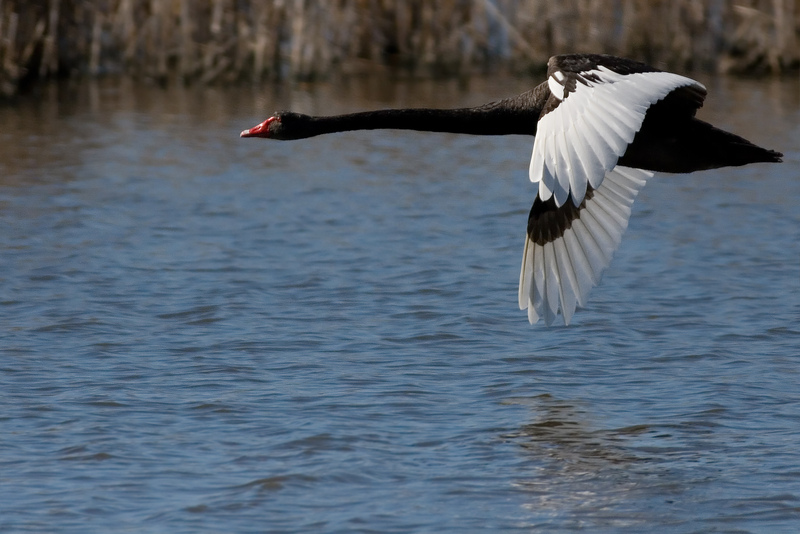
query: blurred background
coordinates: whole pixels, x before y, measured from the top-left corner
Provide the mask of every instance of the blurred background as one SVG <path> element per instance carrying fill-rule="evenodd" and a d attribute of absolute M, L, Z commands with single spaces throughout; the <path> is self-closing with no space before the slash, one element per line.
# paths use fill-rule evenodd
<path fill-rule="evenodd" d="M 462 75 L 497 69 L 518 73 L 541 70 L 549 56 L 557 53 L 592 52 L 628 56 L 665 68 L 681 71 L 696 70 L 752 74 L 781 73 L 798 68 L 797 30 L 799 17 L 793 0 L 262 0 L 6 0 L 0 3 L 0 93 L 10 96 L 42 78 L 124 73 L 140 78 L 206 84 L 247 80 L 282 79 L 309 80 L 390 68 L 398 75 L 429 76 Z"/>

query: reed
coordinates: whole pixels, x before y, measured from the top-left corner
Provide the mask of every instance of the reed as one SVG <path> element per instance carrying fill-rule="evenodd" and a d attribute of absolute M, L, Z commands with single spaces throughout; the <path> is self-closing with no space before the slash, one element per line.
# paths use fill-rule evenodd
<path fill-rule="evenodd" d="M 208 83 L 290 78 L 304 80 L 389 67 L 418 77 L 460 74 L 500 67 L 519 72 L 542 68 L 550 54 L 568 52 L 603 52 L 638 58 L 664 67 L 682 70 L 709 69 L 747 73 L 778 73 L 797 68 L 800 63 L 797 34 L 800 23 L 794 0 L 464 0 L 93 0 L 0 0 L 0 94 L 11 95 L 30 82 L 55 76 L 124 73 L 161 82 Z"/>

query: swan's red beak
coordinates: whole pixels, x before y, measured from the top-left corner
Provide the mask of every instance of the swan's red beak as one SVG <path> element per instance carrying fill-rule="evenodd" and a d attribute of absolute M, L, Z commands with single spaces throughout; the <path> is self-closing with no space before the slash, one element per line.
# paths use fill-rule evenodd
<path fill-rule="evenodd" d="M 272 122 L 278 120 L 276 117 L 271 117 L 254 127 L 249 129 L 244 130 L 240 133 L 240 137 L 244 138 L 249 137 L 258 137 L 269 138 L 269 127 Z"/>

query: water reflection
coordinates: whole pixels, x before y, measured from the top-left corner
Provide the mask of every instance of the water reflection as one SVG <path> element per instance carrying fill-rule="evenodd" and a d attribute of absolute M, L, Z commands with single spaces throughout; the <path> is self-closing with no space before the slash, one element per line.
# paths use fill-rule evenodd
<path fill-rule="evenodd" d="M 520 445 L 537 457 L 553 459 L 557 469 L 577 473 L 595 472 L 610 465 L 623 464 L 638 460 L 627 452 L 624 445 L 624 437 L 640 434 L 648 431 L 648 427 L 644 425 L 612 430 L 596 429 L 589 419 L 592 415 L 592 410 L 567 401 L 559 401 L 547 393 L 524 402 L 533 408 L 537 414 L 536 421 L 523 426 L 515 437 L 520 440 Z"/>
<path fill-rule="evenodd" d="M 521 446 L 533 467 L 528 476 L 517 479 L 516 484 L 527 496 L 526 508 L 543 524 L 564 521 L 574 526 L 588 525 L 619 528 L 652 525 L 652 514 L 631 510 L 632 503 L 646 501 L 654 484 L 662 485 L 664 473 L 651 464 L 650 455 L 638 453 L 633 443 L 636 437 L 654 432 L 647 424 L 613 429 L 601 429 L 592 421 L 593 409 L 578 402 L 557 399 L 547 393 L 533 398 L 513 400 L 509 402 L 528 405 L 536 415 L 536 420 L 521 427 L 519 431 L 509 437 Z M 663 496 L 673 491 L 663 486 L 659 493 Z"/>

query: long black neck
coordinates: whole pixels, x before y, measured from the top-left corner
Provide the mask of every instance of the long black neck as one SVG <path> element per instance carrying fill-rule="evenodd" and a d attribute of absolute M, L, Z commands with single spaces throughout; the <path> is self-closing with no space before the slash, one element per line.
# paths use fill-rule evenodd
<path fill-rule="evenodd" d="M 311 117 L 303 129 L 307 137 L 337 132 L 357 130 L 392 129 L 457 133 L 477 135 L 535 135 L 538 118 L 547 95 L 543 85 L 518 96 L 473 108 L 439 109 L 414 108 L 410 109 L 389 109 L 323 117 Z"/>

